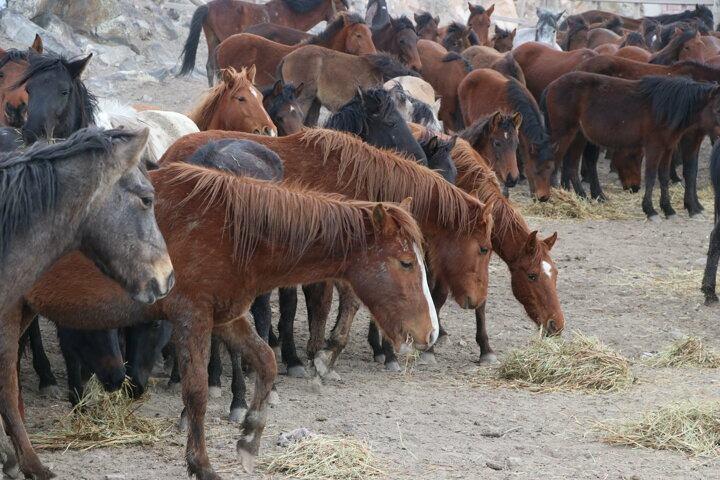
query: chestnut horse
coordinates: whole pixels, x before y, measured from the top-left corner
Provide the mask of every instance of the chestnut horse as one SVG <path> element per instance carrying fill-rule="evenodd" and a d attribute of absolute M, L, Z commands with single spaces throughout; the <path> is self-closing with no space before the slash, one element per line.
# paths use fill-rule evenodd
<path fill-rule="evenodd" d="M 238 73 L 234 68 L 230 67 L 221 71 L 222 82 L 210 89 L 188 115 L 196 124 L 200 130 L 211 130 L 215 129 L 245 131 L 258 134 L 277 136 L 277 129 L 263 107 L 263 98 L 261 92 L 254 86 L 255 66 L 248 69 L 244 68 Z"/>
<path fill-rule="evenodd" d="M 279 185 L 188 164 L 172 164 L 150 173 L 158 195 L 157 216 L 179 275 L 173 294 L 151 308 L 134 303 L 78 254 L 57 263 L 26 297 L 32 309 L 50 316 L 55 322 L 76 328 L 102 328 L 136 322 L 143 318 L 166 318 L 172 322 L 182 376 L 182 394 L 189 424 L 186 453 L 189 474 L 203 480 L 220 479 L 211 467 L 205 446 L 204 423 L 208 390 L 207 366 L 211 332 L 216 334 L 232 348 L 241 351 L 256 372 L 256 387 L 252 404 L 245 417 L 237 449 L 245 464 L 257 454 L 266 420 L 267 398 L 277 371 L 273 350 L 259 337 L 246 317 L 255 296 L 278 286 L 334 278 L 347 281 L 372 312 L 380 327 L 398 349 L 412 340 L 419 349 L 433 345 L 438 333 L 433 304 L 427 290 L 421 246 L 422 236 L 413 218 L 401 206 L 344 200 L 293 187 Z M 202 245 L 204 261 L 197 263 L 197 247 Z M 196 226 L 187 230 L 189 221 Z"/>
<path fill-rule="evenodd" d="M 194 13 L 190 25 L 190 30 L 181 54 L 182 63 L 179 75 L 189 75 L 194 68 L 201 29 L 205 34 L 209 52 L 206 67 L 209 86 L 213 85 L 217 72 L 217 65 L 214 53 L 220 43 L 233 34 L 242 33 L 245 27 L 262 23 L 273 23 L 306 31 L 322 21 L 330 22 L 337 12 L 347 10 L 348 6 L 347 0 L 271 0 L 263 4 L 256 4 L 239 0 L 212 0 L 206 4 L 199 6 Z"/>
<path fill-rule="evenodd" d="M 519 160 L 528 179 L 531 191 L 535 197 L 541 201 L 547 201 L 551 195 L 550 182 L 553 170 L 553 153 L 543 117 L 535 100 L 528 89 L 514 79 L 509 79 L 495 71 L 486 69 L 476 69 L 463 80 L 458 89 L 458 94 L 465 123 L 470 124 L 480 118 L 491 114 L 497 110 L 505 112 L 516 112 L 521 115 Z"/>
<path fill-rule="evenodd" d="M 390 18 L 390 22 L 379 28 L 373 28 L 372 33 L 372 39 L 375 46 L 379 51 L 391 54 L 397 57 L 407 67 L 417 72 L 421 72 L 422 66 L 417 47 L 418 37 L 415 28 L 411 20 L 404 16 L 397 18 Z"/>
<path fill-rule="evenodd" d="M 479 5 L 474 5 L 468 2 L 468 6 L 470 13 L 467 24 L 477 36 L 478 45 L 491 46 L 490 35 L 491 17 L 494 11 L 495 5 L 493 4 L 489 7 L 487 9 Z"/>
<path fill-rule="evenodd" d="M 507 30 L 503 29 L 497 25 L 495 25 L 495 34 L 492 40 L 492 47 L 496 50 L 501 53 L 509 52 L 512 50 L 513 46 L 514 39 L 517 33 L 517 29 L 513 29 L 512 31 L 508 29 Z"/>
<path fill-rule="evenodd" d="M 291 181 L 298 181 L 316 190 L 343 194 L 349 197 L 367 200 L 395 201 L 409 196 L 413 198 L 412 211 L 424 234 L 430 268 L 436 283 L 452 293 L 453 298 L 462 308 L 475 308 L 483 302 L 487 294 L 487 273 L 492 222 L 488 215 L 492 209 L 485 208 L 480 202 L 449 184 L 437 174 L 420 165 L 387 151 L 375 149 L 353 136 L 328 130 L 314 129 L 290 136 L 276 138 L 252 136 L 236 132 L 209 131 L 186 136 L 169 149 L 164 158 L 165 163 L 183 161 L 207 142 L 223 138 L 238 138 L 251 139 L 272 149 L 284 159 L 285 178 Z M 340 309 L 338 320 L 325 347 L 323 334 L 332 297 L 331 290 L 326 288 L 313 293 L 321 299 L 313 304 L 322 306 L 318 312 L 309 315 L 311 338 L 308 346 L 309 354 L 315 357 L 315 365 L 319 373 L 326 374 L 347 342 L 351 323 L 360 304 L 352 299 L 352 292 L 341 288 L 341 294 L 346 296 L 345 306 Z"/>
<path fill-rule="evenodd" d="M 439 16 L 432 16 L 432 14 L 426 11 L 422 11 L 414 13 L 414 17 L 418 39 L 423 39 L 438 42 L 439 40 L 439 36 L 438 29 L 440 21 Z"/>
<path fill-rule="evenodd" d="M 702 123 L 707 128 L 717 125 L 720 115 L 720 87 L 714 84 L 701 83 L 682 77 L 649 76 L 635 81 L 582 72 L 572 72 L 553 82 L 544 93 L 541 107 L 547 115 L 547 124 L 556 147 L 555 158 L 556 166 L 563 162 L 563 180 L 566 185 L 571 183 L 579 195 L 584 193 L 577 173 L 580 154 L 586 142 L 612 149 L 643 149 L 645 154 L 645 192 L 642 204 L 644 213 L 652 220 L 658 220 L 658 215 L 652 204 L 652 193 L 655 181 L 659 174 L 661 191 L 660 206 L 667 217 L 676 214 L 670 203 L 669 186 L 669 172 L 672 155 L 684 133 Z"/>
<path fill-rule="evenodd" d="M 249 26 L 242 31 L 242 32 L 260 36 L 274 42 L 286 45 L 297 45 L 302 41 L 313 37 L 313 35 L 304 31 L 284 26 L 271 23 L 263 23 Z"/>
<path fill-rule="evenodd" d="M 24 87 L 14 85 L 22 76 L 28 65 L 27 60 L 29 54 L 34 53 L 43 54 L 43 45 L 41 37 L 36 34 L 33 44 L 25 51 L 11 49 L 7 51 L 0 49 L 0 125 L 20 128 L 24 124 L 28 100 L 28 95 Z"/>
<path fill-rule="evenodd" d="M 216 53 L 218 68 L 223 69 L 231 66 L 238 70 L 255 65 L 257 71 L 256 82 L 263 87 L 272 84 L 276 78 L 277 68 L 281 60 L 288 54 L 303 45 L 315 45 L 355 55 L 371 54 L 376 53 L 370 30 L 360 15 L 343 13 L 338 15 L 327 27 L 323 32 L 293 46 L 288 46 L 268 40 L 262 37 L 246 33 L 235 34 L 229 37 L 218 46 Z"/>
<path fill-rule="evenodd" d="M 102 131 L 93 128 L 82 130 L 55 144 L 34 146 L 20 154 L 11 153 L 0 158 L 0 183 L 6 187 L 0 190 L 0 222 L 3 226 L 0 236 L 0 362 L 1 366 L 0 412 L 16 450 L 20 469 L 26 477 L 45 480 L 55 476 L 40 461 L 30 444 L 19 409 L 19 388 L 17 375 L 18 343 L 23 332 L 34 318 L 23 306 L 22 297 L 58 258 L 78 248 L 117 282 L 116 287 L 125 296 L 148 305 L 168 294 L 174 283 L 173 268 L 153 213 L 153 190 L 139 161 L 148 136 L 147 131 L 110 130 Z M 4 467 L 6 474 L 13 468 L 11 457 Z M 0 444 L 6 445 L 5 433 L 0 427 Z"/>
<path fill-rule="evenodd" d="M 702 42 L 700 34 L 695 30 L 684 30 L 676 28 L 673 36 L 669 43 L 662 49 L 651 56 L 649 62 L 653 64 L 669 65 L 677 61 L 692 60 L 704 62 L 704 58 L 705 44 Z"/>
<path fill-rule="evenodd" d="M 475 34 L 470 27 L 464 25 L 458 22 L 453 22 L 446 28 L 446 34 L 442 40 L 441 44 L 450 52 L 460 53 L 471 46 L 478 44 L 478 40 Z"/>

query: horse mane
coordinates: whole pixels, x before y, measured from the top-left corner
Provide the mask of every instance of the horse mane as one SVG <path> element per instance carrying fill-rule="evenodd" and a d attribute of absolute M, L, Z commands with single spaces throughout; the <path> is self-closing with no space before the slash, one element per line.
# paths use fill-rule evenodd
<path fill-rule="evenodd" d="M 426 11 L 421 11 L 416 14 L 415 18 L 416 22 L 416 26 L 418 30 L 422 29 L 424 27 L 429 23 L 434 20 L 432 14 Z"/>
<path fill-rule="evenodd" d="M 431 107 L 426 103 L 413 97 L 408 97 L 413 105 L 413 109 L 411 121 L 422 125 L 426 125 L 429 123 L 435 123 L 436 119 L 433 111 Z"/>
<path fill-rule="evenodd" d="M 23 61 L 27 61 L 29 56 L 29 50 L 10 49 L 2 53 L 2 57 L 0 57 L 0 69 L 4 67 L 8 62 L 14 62 L 18 63 Z"/>
<path fill-rule="evenodd" d="M 64 141 L 52 144 L 36 143 L 22 152 L 11 152 L 0 154 L 0 236 L 0 260 L 4 257 L 12 239 L 30 230 L 35 219 L 39 215 L 50 213 L 55 208 L 60 192 L 54 163 L 69 159 L 81 154 L 102 154 L 110 151 L 114 139 L 133 138 L 134 134 L 126 130 L 102 130 L 92 127 L 82 129 L 74 133 Z"/>
<path fill-rule="evenodd" d="M 307 13 L 315 9 L 327 1 L 325 0 L 283 0 L 284 3 L 292 10 L 296 13 Z M 349 9 L 348 0 L 341 0 L 344 6 Z"/>
<path fill-rule="evenodd" d="M 326 44 L 330 42 L 332 38 L 345 28 L 346 25 L 365 24 L 365 20 L 358 14 L 354 13 L 341 12 L 332 21 L 328 23 L 326 27 L 323 31 L 300 42 L 299 45 Z"/>
<path fill-rule="evenodd" d="M 472 145 L 478 141 L 480 137 L 487 139 L 490 137 L 484 137 L 483 135 L 490 122 L 494 115 L 494 114 L 482 116 L 473 121 L 471 125 L 458 133 L 458 137 L 466 141 Z"/>
<path fill-rule="evenodd" d="M 648 63 L 662 65 L 670 65 L 677 57 L 677 53 L 682 47 L 686 43 L 697 35 L 697 30 L 693 29 L 682 30 L 680 35 L 673 37 L 668 44 L 659 51 L 652 55 Z"/>
<path fill-rule="evenodd" d="M 700 19 L 709 29 L 713 29 L 713 15 L 710 9 L 703 5 L 696 5 L 695 10 L 686 10 L 682 12 L 673 14 L 663 14 L 644 18 L 663 24 L 679 21 L 694 19 Z"/>
<path fill-rule="evenodd" d="M 641 33 L 634 31 L 632 31 L 627 33 L 621 44 L 618 46 L 621 48 L 628 46 L 635 46 L 643 48 L 647 47 L 646 46 L 645 40 Z"/>
<path fill-rule="evenodd" d="M 673 77 L 663 76 L 647 76 L 639 80 L 637 89 L 640 95 L 651 102 L 653 113 L 656 121 L 673 129 L 684 128 L 688 126 L 693 119 L 693 116 L 700 112 L 706 105 L 708 96 L 718 86 L 714 84 L 697 82 L 682 76 Z"/>
<path fill-rule="evenodd" d="M 212 210 L 225 210 L 225 224 L 230 233 L 233 244 L 233 260 L 242 266 L 247 265 L 261 241 L 274 245 L 284 245 L 289 249 L 288 257 L 297 258 L 319 242 L 333 246 L 326 253 L 333 255 L 340 253 L 346 258 L 353 248 L 366 248 L 367 236 L 374 233 L 368 226 L 375 204 L 371 202 L 343 200 L 341 196 L 308 190 L 294 184 L 269 182 L 236 175 L 227 172 L 180 162 L 165 166 L 157 173 L 165 173 L 172 184 L 191 183 L 193 189 L 181 202 L 197 197 L 203 198 L 205 214 Z M 412 216 L 399 206 L 385 203 L 386 212 L 395 220 L 403 235 L 410 238 L 418 246 L 422 246 L 422 235 Z"/>
<path fill-rule="evenodd" d="M 606 29 L 618 34 L 622 34 L 623 20 L 618 16 L 614 15 L 609 19 L 602 23 L 601 28 Z"/>
<path fill-rule="evenodd" d="M 538 163 L 541 165 L 552 160 L 554 157 L 549 137 L 543 115 L 533 97 L 522 84 L 513 79 L 508 79 L 506 92 L 507 98 L 512 108 L 522 115 L 522 121 L 520 126 L 520 130 L 527 139 L 535 146 L 538 151 Z"/>
<path fill-rule="evenodd" d="M 372 99 L 374 103 L 378 105 L 378 116 L 381 120 L 385 118 L 391 113 L 397 109 L 390 95 L 390 93 L 382 88 L 370 88 L 362 91 L 362 97 L 356 94 L 351 100 L 344 105 L 335 113 L 331 115 L 325 124 L 325 128 L 354 134 L 362 137 L 367 131 L 369 127 L 369 113 L 366 106 L 366 99 Z"/>
<path fill-rule="evenodd" d="M 472 65 L 466 58 L 459 54 L 455 52 L 450 52 L 444 56 L 441 61 L 446 63 L 456 61 L 462 62 L 465 69 L 469 74 L 473 69 Z"/>
<path fill-rule="evenodd" d="M 67 70 L 69 63 L 67 59 L 63 56 L 47 53 L 45 54 L 36 54 L 28 55 L 27 59 L 29 64 L 28 67 L 21 77 L 11 88 L 17 88 L 24 84 L 37 74 L 42 73 L 61 68 Z M 94 123 L 95 112 L 97 108 L 97 98 L 89 91 L 79 77 L 72 79 L 71 86 L 78 96 L 80 103 L 80 112 L 81 126 L 85 127 Z"/>
<path fill-rule="evenodd" d="M 343 180 L 346 186 L 354 185 L 357 193 L 372 200 L 383 199 L 389 201 L 400 202 L 408 196 L 412 197 L 411 209 L 414 217 L 420 221 L 427 220 L 431 214 L 436 214 L 439 222 L 442 226 L 468 233 L 483 221 L 482 214 L 472 215 L 462 192 L 453 187 L 438 174 L 415 162 L 401 157 L 394 152 L 373 147 L 354 136 L 326 129 L 307 129 L 299 137 L 305 144 L 321 149 L 324 164 L 331 155 L 339 156 L 338 177 L 348 174 L 348 180 Z M 437 195 L 437 205 L 432 201 Z"/>
<path fill-rule="evenodd" d="M 571 38 L 572 40 L 573 36 L 582 31 L 588 31 L 589 27 L 585 19 L 580 17 L 575 21 L 568 23 L 569 27 L 565 36 L 562 43 L 561 48 L 566 51 L 569 49 Z"/>
<path fill-rule="evenodd" d="M 412 30 L 412 31 L 416 32 L 415 26 L 411 20 L 406 16 L 405 15 L 395 18 L 391 18 L 391 24 L 395 32 L 398 33 L 403 30 L 408 29 Z"/>
<path fill-rule="evenodd" d="M 393 55 L 386 53 L 365 54 L 360 57 L 367 60 L 373 68 L 377 70 L 383 77 L 384 82 L 393 78 L 404 76 L 409 76 L 420 77 L 419 73 L 406 67 Z"/>
<path fill-rule="evenodd" d="M 213 117 L 213 116 L 225 94 L 233 95 L 241 89 L 252 85 L 247 75 L 247 70 L 244 66 L 238 73 L 233 67 L 229 67 L 225 70 L 233 77 L 232 88 L 223 80 L 206 92 L 198 103 L 187 115 L 198 127 L 201 131 L 207 129 Z"/>
<path fill-rule="evenodd" d="M 447 27 L 446 36 L 453 35 L 462 35 L 466 33 L 469 28 L 465 25 L 456 21 L 452 21 Z"/>
<path fill-rule="evenodd" d="M 525 80 L 524 73 L 518 62 L 515 59 L 512 52 L 507 52 L 503 57 L 493 62 L 491 66 L 491 69 L 495 70 L 509 77 L 513 78 L 522 84 L 525 84 Z"/>

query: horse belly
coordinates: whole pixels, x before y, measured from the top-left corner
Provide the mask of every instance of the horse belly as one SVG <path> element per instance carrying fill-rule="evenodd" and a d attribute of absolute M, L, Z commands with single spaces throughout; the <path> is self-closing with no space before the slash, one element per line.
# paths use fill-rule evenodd
<path fill-rule="evenodd" d="M 642 147 L 642 138 L 639 127 L 632 119 L 617 117 L 614 114 L 604 118 L 600 118 L 596 120 L 585 119 L 580 121 L 580 126 L 583 133 L 588 140 L 597 145 L 609 148 L 638 148 Z"/>

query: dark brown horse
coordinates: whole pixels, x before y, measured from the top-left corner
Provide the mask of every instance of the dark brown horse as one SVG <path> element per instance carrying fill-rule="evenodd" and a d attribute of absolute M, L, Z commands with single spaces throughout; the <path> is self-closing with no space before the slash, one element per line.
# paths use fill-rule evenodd
<path fill-rule="evenodd" d="M 292 84 L 286 84 L 279 80 L 273 86 L 263 90 L 263 105 L 271 119 L 276 126 L 278 135 L 283 136 L 299 132 L 303 127 L 303 122 L 305 115 L 297 101 L 304 87 L 303 83 L 296 86 Z"/>
<path fill-rule="evenodd" d="M 585 21 L 588 25 L 606 22 L 615 18 L 620 18 L 621 21 L 624 28 L 632 30 L 639 30 L 641 19 L 636 19 L 629 17 L 615 14 L 616 13 L 599 10 L 589 10 L 579 14 L 569 16 L 565 21 L 560 24 L 560 30 L 567 30 L 568 26 L 572 25 L 574 21 L 581 20 Z"/>
<path fill-rule="evenodd" d="M 330 23 L 324 31 L 297 45 L 289 46 L 274 42 L 259 36 L 247 33 L 235 34 L 223 41 L 216 50 L 217 64 L 220 69 L 233 67 L 237 70 L 244 68 L 249 68 L 254 65 L 257 70 L 256 83 L 264 87 L 271 85 L 276 79 L 277 69 L 283 57 L 304 45 L 315 45 L 350 54 L 359 55 L 376 53 L 370 29 L 359 15 L 342 13 Z"/>
<path fill-rule="evenodd" d="M 684 30 L 677 28 L 672 38 L 666 47 L 655 53 L 650 58 L 649 63 L 664 65 L 669 65 L 677 61 L 692 60 L 703 62 L 704 58 L 705 44 L 702 42 L 700 34 L 695 30 Z"/>
<path fill-rule="evenodd" d="M 28 65 L 27 59 L 30 53 L 43 53 L 43 45 L 41 37 L 37 34 L 33 43 L 28 50 L 24 51 L 11 49 L 7 51 L 0 49 L 0 125 L 9 126 L 19 128 L 24 124 L 28 100 L 28 95 L 24 87 L 14 85 L 22 76 Z"/>
<path fill-rule="evenodd" d="M 495 6 L 493 3 L 490 7 L 486 8 L 479 5 L 474 5 L 468 2 L 468 6 L 470 13 L 467 24 L 477 36 L 478 44 L 481 45 L 491 45 L 490 38 L 491 17 L 494 11 Z"/>
<path fill-rule="evenodd" d="M 439 40 L 439 36 L 438 29 L 440 20 L 439 16 L 434 16 L 426 11 L 415 12 L 414 16 L 418 38 L 438 42 Z"/>
<path fill-rule="evenodd" d="M 501 53 L 510 52 L 512 49 L 514 39 L 518 29 L 506 30 L 499 27 L 495 24 L 495 34 L 492 40 L 492 47 L 496 50 Z"/>
<path fill-rule="evenodd" d="M 212 0 L 206 4 L 199 6 L 192 17 L 189 34 L 183 48 L 180 75 L 189 75 L 194 68 L 201 29 L 205 34 L 209 53 L 206 67 L 209 85 L 212 86 L 217 72 L 217 66 L 214 52 L 220 43 L 233 34 L 242 33 L 245 27 L 262 23 L 273 23 L 306 31 L 322 21 L 331 21 L 337 12 L 347 10 L 347 0 L 272 0 L 260 5 L 239 0 Z"/>
<path fill-rule="evenodd" d="M 263 23 L 249 26 L 242 31 L 242 32 L 260 36 L 269 40 L 286 45 L 296 45 L 304 40 L 311 39 L 313 35 L 304 31 L 284 26 L 271 23 Z"/>
<path fill-rule="evenodd" d="M 419 56 L 417 47 L 418 37 L 414 26 L 411 20 L 404 16 L 397 18 L 390 18 L 389 22 L 379 29 L 373 29 L 372 34 L 372 39 L 377 50 L 394 55 L 405 65 L 409 68 L 415 71 L 420 72 L 422 68 L 421 60 Z"/>
<path fill-rule="evenodd" d="M 669 77 L 651 76 L 635 81 L 582 72 L 571 72 L 549 85 L 540 104 L 548 118 L 547 124 L 556 147 L 555 157 L 556 165 L 563 161 L 563 179 L 566 186 L 571 183 L 579 195 L 584 193 L 578 177 L 579 158 L 587 142 L 614 150 L 643 149 L 646 157 L 645 174 L 645 192 L 642 204 L 644 213 L 652 220 L 659 218 L 652 204 L 652 191 L 659 174 L 661 191 L 660 206 L 667 217 L 674 215 L 669 196 L 669 172 L 672 155 L 681 138 L 689 129 L 702 124 L 707 128 L 717 125 L 720 115 L 720 87 L 714 84 L 701 83 L 682 77 Z"/>
<path fill-rule="evenodd" d="M 458 22 L 452 22 L 447 28 L 446 33 L 441 43 L 449 52 L 461 53 L 468 48 L 478 43 L 477 37 L 471 28 Z"/>

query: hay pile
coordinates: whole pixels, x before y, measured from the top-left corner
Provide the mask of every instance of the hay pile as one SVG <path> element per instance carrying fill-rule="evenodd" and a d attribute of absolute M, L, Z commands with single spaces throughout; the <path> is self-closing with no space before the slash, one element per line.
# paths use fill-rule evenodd
<path fill-rule="evenodd" d="M 571 390 L 578 390 L 608 392 L 621 390 L 632 384 L 634 379 L 628 360 L 596 339 L 587 337 L 576 332 L 571 340 L 560 338 L 546 338 L 535 340 L 528 348 L 513 351 L 505 357 L 498 369 L 498 374 L 501 379 L 512 380 L 518 385 L 538 391 Z"/>
<path fill-rule="evenodd" d="M 708 347 L 699 339 L 695 337 L 687 337 L 673 343 L 666 349 L 651 357 L 648 362 L 649 365 L 657 367 L 691 367 L 714 368 L 720 368 L 720 354 L 714 350 Z"/>
<path fill-rule="evenodd" d="M 613 425 L 605 424 L 597 427 L 607 433 L 602 439 L 607 443 L 614 444 L 677 451 L 700 456 L 720 456 L 720 402 L 714 402 L 700 403 L 696 402 L 684 402 L 672 404 L 647 412 L 638 420 Z"/>
<path fill-rule="evenodd" d="M 143 445 L 152 444 L 168 435 L 171 424 L 170 419 L 149 419 L 137 416 L 136 411 L 144 402 L 131 399 L 128 380 L 118 392 L 106 393 L 97 379 L 93 375 L 86 386 L 84 396 L 79 404 L 67 415 L 57 420 L 51 430 L 31 436 L 32 443 L 37 449 L 58 450 L 70 449 L 86 451 L 92 449 L 131 445 Z"/>
<path fill-rule="evenodd" d="M 260 459 L 259 466 L 269 474 L 281 474 L 296 480 L 314 480 L 318 479 L 335 480 L 360 480 L 381 477 L 387 477 L 387 473 L 380 468 L 370 448 L 366 443 L 353 439 L 318 434 L 310 436 L 296 443 L 292 444 L 281 452 Z"/>
<path fill-rule="evenodd" d="M 625 201 L 620 201 L 631 194 L 614 196 L 608 201 L 603 203 L 578 197 L 575 193 L 561 189 L 553 189 L 549 202 L 524 202 L 519 205 L 519 210 L 524 216 L 549 218 L 554 219 L 599 220 L 623 220 L 635 217 Z"/>

